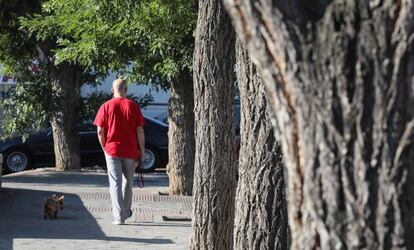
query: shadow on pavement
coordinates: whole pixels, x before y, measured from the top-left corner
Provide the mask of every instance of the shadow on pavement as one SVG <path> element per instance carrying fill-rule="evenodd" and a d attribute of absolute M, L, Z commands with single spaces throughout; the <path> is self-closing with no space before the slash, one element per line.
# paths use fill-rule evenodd
<path fill-rule="evenodd" d="M 43 170 L 39 173 L 33 173 L 28 172 L 29 174 L 22 173 L 14 174 L 10 174 L 3 177 L 3 183 L 8 183 L 8 182 L 25 184 L 46 186 L 49 185 L 61 185 L 62 183 L 66 186 L 86 185 L 90 187 L 108 187 L 109 184 L 107 174 L 103 172 L 98 173 L 94 171 L 90 172 L 85 171 L 79 172 L 58 172 L 54 170 Z M 168 178 L 165 172 L 157 172 L 153 173 L 144 173 L 144 180 L 145 186 L 157 187 L 161 187 L 168 186 Z M 138 181 L 138 175 L 135 175 L 133 180 Z"/>
<path fill-rule="evenodd" d="M 83 202 L 77 195 L 68 193 L 58 193 L 65 195 L 65 200 L 64 209 L 60 211 L 58 220 L 47 220 L 43 219 L 43 211 L 42 202 L 44 197 L 51 196 L 53 192 L 23 189 L 4 188 L 0 190 L 0 249 L 13 249 L 13 239 L 51 239 L 94 240 L 115 241 L 160 244 L 173 244 L 173 241 L 166 239 L 145 239 L 121 237 L 107 237 L 98 224 L 96 220 L 88 210 Z M 101 177 L 106 179 L 106 176 Z"/>
<path fill-rule="evenodd" d="M 90 174 L 87 172 L 67 172 L 45 171 L 40 172 L 42 173 L 28 174 L 23 173 L 14 174 L 10 174 L 3 177 L 3 183 L 11 182 L 14 183 L 24 183 L 34 185 L 38 184 L 43 185 L 59 185 L 63 183 L 65 186 L 82 185 L 86 184 L 90 186 L 102 187 L 106 187 L 108 184 L 108 178 L 105 173 L 97 174 Z"/>

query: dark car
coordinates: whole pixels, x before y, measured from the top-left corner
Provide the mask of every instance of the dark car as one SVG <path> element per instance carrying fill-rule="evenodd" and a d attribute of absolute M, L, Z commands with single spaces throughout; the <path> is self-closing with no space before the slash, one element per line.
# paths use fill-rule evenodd
<path fill-rule="evenodd" d="M 240 100 L 238 99 L 236 99 L 234 105 L 234 116 L 235 132 L 235 136 L 237 151 L 237 153 L 239 153 L 240 147 L 240 139 L 241 141 L 240 134 L 240 123 L 241 119 L 240 106 Z M 166 112 L 161 113 L 154 117 L 154 119 L 159 121 L 165 124 L 168 124 L 168 111 Z"/>
<path fill-rule="evenodd" d="M 49 128 L 30 135 L 23 143 L 21 137 L 14 137 L 0 142 L 0 152 L 4 157 L 3 168 L 8 172 L 19 172 L 30 168 L 54 166 L 55 162 L 52 131 L 51 128 Z M 143 163 L 143 168 L 144 172 L 150 172 L 159 167 L 165 166 L 168 160 L 168 125 L 156 119 L 145 117 L 145 124 L 144 128 L 145 134 L 145 157 Z M 93 166 L 97 165 L 102 166 L 106 166 L 104 155 L 97 138 L 96 129 L 93 125 L 78 128 L 80 139 L 81 163 L 83 167 Z"/>
<path fill-rule="evenodd" d="M 241 120 L 240 113 L 240 102 L 237 98 L 235 101 L 234 108 L 234 117 L 235 129 L 236 137 L 239 138 L 240 136 L 240 118 Z M 154 117 L 154 119 L 159 121 L 163 123 L 168 125 L 168 111 L 161 113 Z"/>

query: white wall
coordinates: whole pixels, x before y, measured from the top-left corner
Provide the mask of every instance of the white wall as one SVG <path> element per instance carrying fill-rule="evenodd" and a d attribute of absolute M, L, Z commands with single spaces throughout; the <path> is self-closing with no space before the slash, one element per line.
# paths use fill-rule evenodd
<path fill-rule="evenodd" d="M 154 100 L 154 105 L 150 105 L 143 110 L 143 114 L 153 117 L 167 111 L 167 106 L 169 98 L 169 91 L 157 91 L 150 86 L 144 85 L 138 85 L 134 83 L 130 83 L 128 86 L 128 93 L 137 96 L 142 96 L 149 93 L 153 96 Z M 90 85 L 86 85 L 82 86 L 81 91 L 81 95 L 84 96 L 95 91 L 103 91 L 109 93 L 111 93 L 112 82 L 114 81 L 116 77 L 115 74 L 110 74 L 102 83 L 102 84 L 95 87 Z"/>
<path fill-rule="evenodd" d="M 144 114 L 152 117 L 167 111 L 167 106 L 169 98 L 169 91 L 158 91 L 150 86 L 142 85 L 138 85 L 134 83 L 128 84 L 128 92 L 137 96 L 145 95 L 145 94 L 149 93 L 154 97 L 153 105 L 150 105 L 143 110 Z M 86 85 L 82 86 L 81 91 L 81 95 L 85 96 L 90 93 L 96 91 L 102 91 L 110 93 L 113 80 L 116 78 L 115 74 L 111 74 L 101 83 L 103 84 L 93 87 L 90 85 Z M 3 99 L 7 97 L 5 94 L 7 89 L 14 86 L 16 84 L 13 78 L 3 75 L 3 67 L 0 63 L 0 99 Z"/>

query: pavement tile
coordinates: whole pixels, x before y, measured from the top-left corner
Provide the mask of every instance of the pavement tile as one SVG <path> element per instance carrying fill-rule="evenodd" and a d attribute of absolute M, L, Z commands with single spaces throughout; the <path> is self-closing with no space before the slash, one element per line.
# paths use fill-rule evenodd
<path fill-rule="evenodd" d="M 189 221 L 181 222 L 161 220 L 162 216 L 170 216 L 183 215 L 191 218 L 191 197 L 177 196 L 171 197 L 167 196 L 161 197 L 158 192 L 168 192 L 168 179 L 165 173 L 145 174 L 145 188 L 134 187 L 133 217 L 127 220 L 127 225 L 112 225 L 112 219 L 107 177 L 104 172 L 91 171 L 73 172 L 57 172 L 52 169 L 38 169 L 16 174 L 3 176 L 3 183 L 0 192 L 0 250 L 19 249 L 43 249 L 169 249 L 189 249 L 189 237 L 191 226 Z M 41 205 L 43 198 L 55 193 L 66 195 L 64 209 L 60 211 L 58 220 L 43 220 Z"/>

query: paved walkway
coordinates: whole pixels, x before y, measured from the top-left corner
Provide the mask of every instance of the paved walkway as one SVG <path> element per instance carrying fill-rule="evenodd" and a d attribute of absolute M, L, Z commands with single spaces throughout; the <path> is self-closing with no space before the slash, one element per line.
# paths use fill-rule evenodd
<path fill-rule="evenodd" d="M 38 169 L 16 174 L 3 176 L 3 183 L 0 192 L 0 250 L 51 249 L 173 249 L 188 249 L 191 223 L 191 197 L 161 195 L 167 191 L 168 179 L 164 172 L 145 174 L 145 188 L 134 187 L 133 217 L 127 220 L 127 225 L 112 225 L 112 220 L 107 175 L 103 172 L 92 171 L 72 172 L 57 172 L 52 169 Z M 55 194 L 65 194 L 65 202 L 64 209 L 60 211 L 58 220 L 43 220 L 42 205 L 43 198 Z"/>

